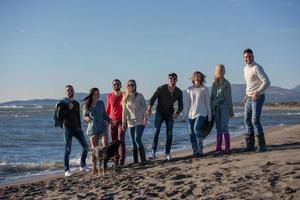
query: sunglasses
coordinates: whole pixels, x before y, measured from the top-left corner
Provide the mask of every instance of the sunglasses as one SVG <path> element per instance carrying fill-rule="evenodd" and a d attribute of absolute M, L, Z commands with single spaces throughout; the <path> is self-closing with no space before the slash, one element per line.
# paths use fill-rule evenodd
<path fill-rule="evenodd" d="M 136 85 L 134 84 L 128 84 L 128 87 L 134 87 Z"/>
<path fill-rule="evenodd" d="M 172 80 L 176 81 L 178 79 L 175 77 L 169 77 L 170 80 Z"/>
<path fill-rule="evenodd" d="M 117 82 L 112 84 L 115 86 L 116 85 L 121 85 L 119 84 L 121 83 Z"/>

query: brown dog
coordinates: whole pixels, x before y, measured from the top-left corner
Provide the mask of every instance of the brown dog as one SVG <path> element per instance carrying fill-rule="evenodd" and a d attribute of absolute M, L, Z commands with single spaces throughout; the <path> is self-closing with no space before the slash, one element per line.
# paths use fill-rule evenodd
<path fill-rule="evenodd" d="M 109 160 L 113 160 L 112 161 L 114 164 L 114 168 L 116 168 L 117 167 L 115 159 L 115 156 L 119 148 L 119 147 L 123 142 L 119 140 L 114 140 L 116 141 L 113 141 L 107 146 L 106 147 L 98 146 L 94 148 L 92 154 L 93 172 L 94 175 L 98 173 L 97 165 L 97 161 L 99 161 L 99 172 L 103 171 L 102 172 L 103 175 L 107 170 L 107 164 Z M 101 170 L 102 168 L 102 162 L 103 164 L 103 170 Z"/>

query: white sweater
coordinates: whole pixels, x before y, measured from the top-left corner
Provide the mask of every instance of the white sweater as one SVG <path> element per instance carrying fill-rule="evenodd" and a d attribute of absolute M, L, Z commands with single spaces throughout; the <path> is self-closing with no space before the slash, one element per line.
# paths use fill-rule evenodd
<path fill-rule="evenodd" d="M 210 104 L 210 98 L 208 89 L 206 86 L 202 86 L 199 88 L 195 88 L 194 86 L 190 86 L 187 90 L 188 96 L 188 105 L 187 107 L 189 111 L 188 112 L 188 118 L 190 119 L 194 119 L 200 116 L 206 117 L 207 116 L 208 116 L 208 120 L 211 121 L 211 116 L 212 116 Z"/>
<path fill-rule="evenodd" d="M 123 122 L 127 122 L 128 127 L 132 127 L 140 125 L 144 125 L 144 119 L 146 119 L 147 118 L 146 113 L 146 102 L 143 95 L 141 93 L 137 93 L 136 96 L 132 95 L 130 95 L 129 94 L 128 99 L 124 107 L 123 108 L 123 114 L 122 118 Z"/>
<path fill-rule="evenodd" d="M 265 90 L 270 86 L 270 81 L 268 77 L 261 66 L 254 62 L 250 65 L 246 65 L 244 68 L 244 76 L 246 84 L 246 94 L 249 96 L 253 95 L 256 91 L 257 93 L 258 91 L 259 95 L 264 94 Z"/>

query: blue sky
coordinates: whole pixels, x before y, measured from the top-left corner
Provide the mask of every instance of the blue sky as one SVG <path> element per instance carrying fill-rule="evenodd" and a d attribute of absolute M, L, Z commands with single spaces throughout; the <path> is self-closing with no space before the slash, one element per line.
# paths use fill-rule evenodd
<path fill-rule="evenodd" d="M 215 65 L 222 62 L 227 68 L 226 77 L 233 83 L 244 83 L 243 70 L 242 49 L 249 47 L 254 50 L 256 61 L 263 66 L 270 78 L 273 85 L 289 88 L 293 87 L 300 83 L 299 77 L 300 71 L 300 1 L 278 0 L 226 0 L 222 1 L 216 0 L 181 1 L 171 0 L 148 1 L 136 0 L 97 1 L 74 0 L 70 1 L 52 0 L 0 0 L 0 102 L 18 99 L 43 98 L 62 98 L 65 84 L 72 84 L 78 92 L 86 92 L 92 87 L 98 87 L 101 92 L 107 92 L 111 90 L 111 81 L 116 77 L 121 79 L 124 83 L 130 78 L 137 80 L 138 90 L 148 98 L 160 84 L 166 83 L 168 72 L 176 72 L 180 78 L 178 84 L 181 89 L 187 88 L 190 84 L 190 77 L 193 71 L 199 70 L 207 75 L 207 85 L 211 85 Z"/>

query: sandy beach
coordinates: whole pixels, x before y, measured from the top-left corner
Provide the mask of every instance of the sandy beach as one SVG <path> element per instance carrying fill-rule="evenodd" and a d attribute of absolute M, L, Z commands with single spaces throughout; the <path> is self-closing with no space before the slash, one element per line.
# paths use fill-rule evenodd
<path fill-rule="evenodd" d="M 64 178 L 62 174 L 58 174 L 38 177 L 32 180 L 27 180 L 7 185 L 0 186 L 0 199 L 300 199 L 300 125 L 295 125 L 270 128 L 266 130 L 266 139 L 268 146 L 268 151 L 263 153 L 258 153 L 254 152 L 246 153 L 242 152 L 242 148 L 245 144 L 243 137 L 234 138 L 232 141 L 232 151 L 231 155 L 225 155 L 217 156 L 213 154 L 214 146 L 212 145 L 205 148 L 206 157 L 200 158 L 194 158 L 190 156 L 191 152 L 189 151 L 174 153 L 174 160 L 167 162 L 162 158 L 142 166 L 138 165 L 128 165 L 121 169 L 116 171 L 112 170 L 104 176 L 100 175 L 94 177 L 91 173 L 85 174 L 79 172 L 68 178 Z"/>

